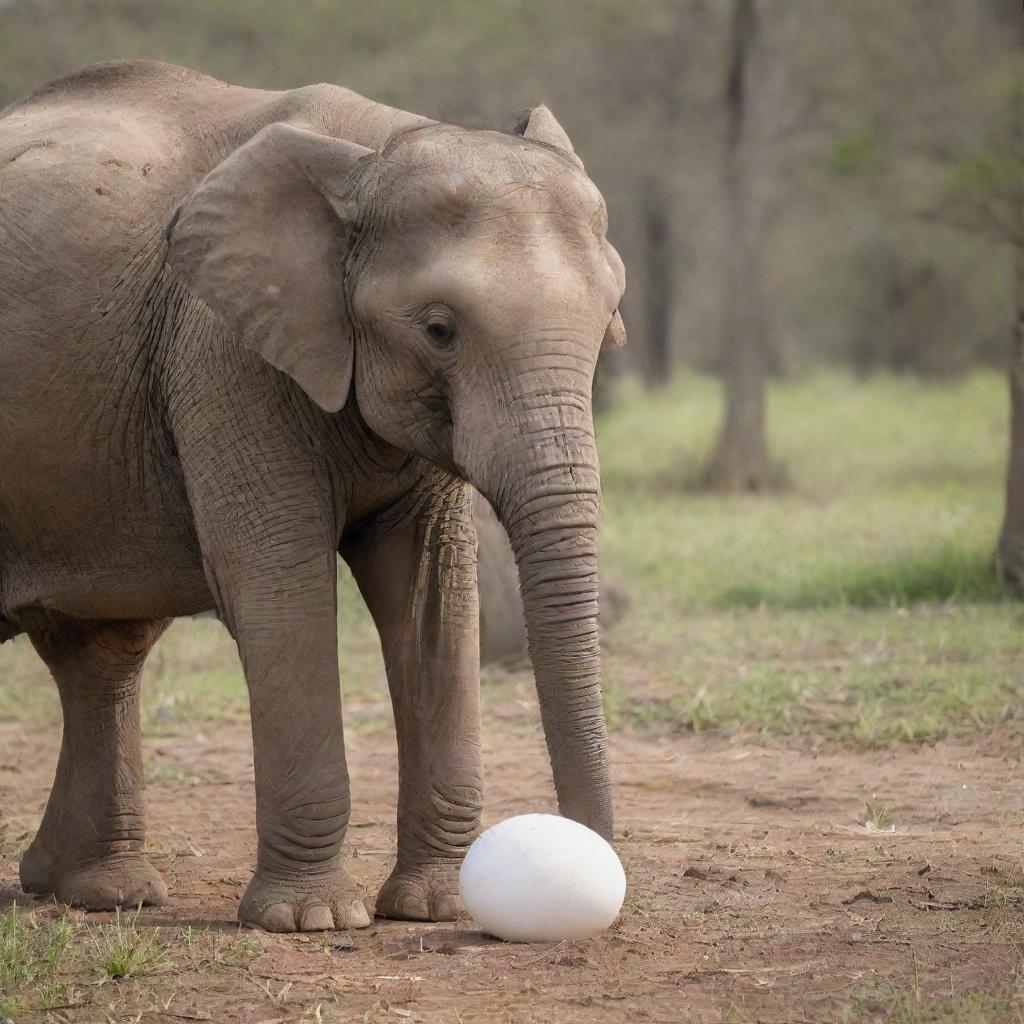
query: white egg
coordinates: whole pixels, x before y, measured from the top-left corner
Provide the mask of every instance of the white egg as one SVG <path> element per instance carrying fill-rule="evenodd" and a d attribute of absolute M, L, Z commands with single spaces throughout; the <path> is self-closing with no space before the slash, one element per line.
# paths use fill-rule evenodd
<path fill-rule="evenodd" d="M 527 942 L 587 938 L 604 930 L 615 921 L 624 901 L 626 881 L 621 862 L 610 844 L 592 830 L 570 819 L 548 814 L 528 814 L 509 818 L 481 834 L 469 849 L 460 872 L 460 892 L 466 908 L 483 931 L 508 941 Z"/>

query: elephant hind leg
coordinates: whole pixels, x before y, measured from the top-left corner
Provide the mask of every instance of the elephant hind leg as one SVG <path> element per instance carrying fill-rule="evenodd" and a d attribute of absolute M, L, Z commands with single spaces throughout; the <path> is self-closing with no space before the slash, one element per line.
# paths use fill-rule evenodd
<path fill-rule="evenodd" d="M 26 892 L 52 894 L 61 902 L 96 910 L 163 902 L 168 892 L 162 880 L 143 854 L 145 822 L 144 818 L 140 715 L 140 684 L 144 660 L 170 620 L 63 625 L 57 630 L 29 633 L 34 646 L 50 669 L 58 686 L 64 717 L 64 729 L 56 775 L 41 825 L 20 866 L 21 883 Z"/>

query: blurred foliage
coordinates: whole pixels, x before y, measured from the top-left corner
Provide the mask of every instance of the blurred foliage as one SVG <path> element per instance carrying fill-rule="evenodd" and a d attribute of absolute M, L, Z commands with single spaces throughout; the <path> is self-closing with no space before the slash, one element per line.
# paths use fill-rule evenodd
<path fill-rule="evenodd" d="M 953 168 L 952 181 L 955 188 L 976 193 L 1019 192 L 1024 184 L 1024 150 L 1019 146 L 1008 146 L 1001 148 L 991 148 L 969 154 L 962 162 Z"/>
<path fill-rule="evenodd" d="M 609 201 L 613 237 L 631 273 L 625 308 L 632 344 L 612 358 L 609 373 L 627 367 L 662 376 L 674 360 L 708 368 L 718 366 L 724 304 L 722 262 L 730 242 L 722 197 L 724 101 L 730 3 L 726 0 L 435 0 L 0 0 L 0 106 L 63 72 L 93 61 L 127 57 L 155 58 L 187 65 L 235 83 L 280 89 L 321 81 L 341 83 L 389 104 L 472 125 L 503 125 L 511 112 L 543 100 L 553 107 Z M 771 217 L 763 244 L 771 250 L 766 291 L 777 372 L 825 360 L 865 367 L 863 340 L 869 319 L 875 366 L 950 375 L 975 362 L 1004 359 L 1012 320 L 1011 245 L 988 229 L 990 217 L 965 214 L 965 191 L 1001 187 L 1016 174 L 1017 160 L 1010 157 L 1014 98 L 1019 92 L 1019 4 L 1014 0 L 846 0 L 757 0 L 780 96 L 752 159 L 764 165 Z M 661 207 L 672 265 L 666 275 L 651 274 L 650 203 Z M 929 294 L 944 294 L 964 312 L 936 339 L 934 317 L 917 317 Z M 650 354 L 650 326 L 664 311 L 668 287 L 671 360 Z M 929 276 L 924 298 L 904 283 L 923 268 Z M 881 269 L 862 258 L 871 250 L 888 252 Z M 888 297 L 867 317 L 865 310 L 879 294 Z"/>
<path fill-rule="evenodd" d="M 832 168 L 837 174 L 844 175 L 863 172 L 867 169 L 877 166 L 881 158 L 881 144 L 878 134 L 869 127 L 859 127 L 851 130 L 837 139 L 833 147 L 831 155 Z"/>

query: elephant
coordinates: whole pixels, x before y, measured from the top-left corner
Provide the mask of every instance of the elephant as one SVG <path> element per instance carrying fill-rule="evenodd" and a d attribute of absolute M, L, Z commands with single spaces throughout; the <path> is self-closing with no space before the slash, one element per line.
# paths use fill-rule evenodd
<path fill-rule="evenodd" d="M 478 563 L 477 570 L 481 665 L 496 666 L 512 669 L 529 664 L 528 640 L 519 591 L 519 581 L 515 558 L 504 529 L 487 501 L 474 489 L 473 494 L 473 515 L 478 541 Z M 629 591 L 620 583 L 603 579 L 599 594 L 601 638 L 627 613 L 630 604 Z"/>
<path fill-rule="evenodd" d="M 330 83 L 277 92 L 235 86 L 160 62 L 118 61 L 84 67 L 0 111 L 0 641 L 25 633 L 55 679 L 63 709 L 63 735 L 53 787 L 38 832 L 19 865 L 22 889 L 86 908 L 161 903 L 167 886 L 146 858 L 139 699 L 145 657 L 173 619 L 213 610 L 229 630 L 239 651 L 251 708 L 258 853 L 238 911 L 242 924 L 280 933 L 368 926 L 368 905 L 343 869 L 341 850 L 351 806 L 343 736 L 336 591 L 339 554 L 348 564 L 379 633 L 396 724 L 399 762 L 397 857 L 374 903 L 380 917 L 440 921 L 460 914 L 457 879 L 461 859 L 480 829 L 482 800 L 476 547 L 470 484 L 493 504 L 515 553 L 543 726 L 560 812 L 612 838 L 612 799 L 599 672 L 597 534 L 600 488 L 590 392 L 599 353 L 626 340 L 619 309 L 625 271 L 607 236 L 607 207 L 558 121 L 543 104 L 515 116 L 499 130 L 470 129 L 395 109 Z"/>

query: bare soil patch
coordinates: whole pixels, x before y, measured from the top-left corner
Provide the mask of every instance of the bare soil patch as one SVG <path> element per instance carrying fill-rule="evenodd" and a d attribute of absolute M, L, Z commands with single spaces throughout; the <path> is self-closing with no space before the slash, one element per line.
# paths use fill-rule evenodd
<path fill-rule="evenodd" d="M 536 1022 L 644 1021 L 1018 1020 L 1018 946 L 1024 939 L 1024 877 L 1021 864 L 1022 772 L 1017 749 L 1008 737 L 868 753 L 725 744 L 691 736 L 614 736 L 619 848 L 629 879 L 628 902 L 618 925 L 595 940 L 549 945 L 508 945 L 485 938 L 469 923 L 417 925 L 378 921 L 367 931 L 289 938 L 239 930 L 233 918 L 255 854 L 251 746 L 246 726 L 228 722 L 191 735 L 147 741 L 152 856 L 171 888 L 167 906 L 142 911 L 138 927 L 159 929 L 169 960 L 151 972 L 119 982 L 81 978 L 74 1004 L 47 1014 L 60 1021 L 323 1021 Z M 45 920 L 63 912 L 20 893 L 16 855 L 38 825 L 56 760 L 59 731 L 0 726 L 0 914 L 16 902 Z M 371 896 L 389 871 L 394 849 L 395 756 L 389 732 L 356 730 L 349 738 L 355 809 L 347 846 L 351 869 Z M 512 712 L 489 723 L 487 817 L 490 822 L 553 804 L 542 739 Z"/>

